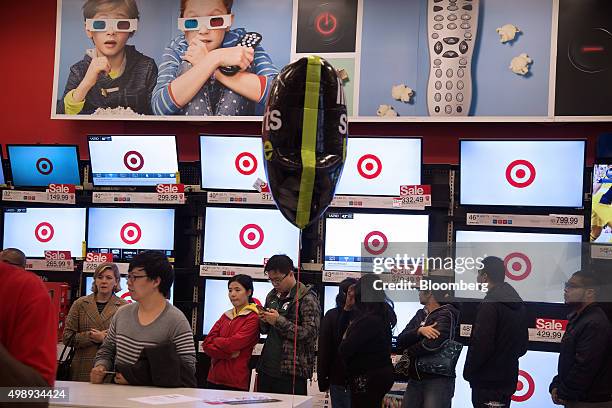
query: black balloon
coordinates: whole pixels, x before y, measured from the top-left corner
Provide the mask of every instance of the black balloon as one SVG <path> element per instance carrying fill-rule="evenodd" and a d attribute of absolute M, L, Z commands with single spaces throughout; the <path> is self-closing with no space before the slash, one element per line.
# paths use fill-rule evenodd
<path fill-rule="evenodd" d="M 302 229 L 317 220 L 324 212 L 331 202 L 345 162 L 348 131 L 346 104 L 342 82 L 329 62 L 319 57 L 309 56 L 296 61 L 284 67 L 274 83 L 268 97 L 262 132 L 266 172 L 271 193 L 281 213 L 293 224 Z"/>

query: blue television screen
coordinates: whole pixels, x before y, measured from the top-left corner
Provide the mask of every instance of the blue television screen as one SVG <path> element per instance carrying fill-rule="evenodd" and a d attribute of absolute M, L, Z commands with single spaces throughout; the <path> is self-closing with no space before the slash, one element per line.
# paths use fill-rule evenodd
<path fill-rule="evenodd" d="M 0 185 L 6 184 L 4 174 L 3 167 L 1 162 L 2 154 L 2 149 L 0 145 Z"/>
<path fill-rule="evenodd" d="M 8 145 L 7 150 L 12 172 L 13 183 L 15 186 L 36 187 L 43 187 L 53 183 L 62 184 L 73 184 L 78 185 L 81 183 L 80 178 L 78 160 L 78 151 L 77 146 L 59 145 L 55 146 L 33 145 Z"/>

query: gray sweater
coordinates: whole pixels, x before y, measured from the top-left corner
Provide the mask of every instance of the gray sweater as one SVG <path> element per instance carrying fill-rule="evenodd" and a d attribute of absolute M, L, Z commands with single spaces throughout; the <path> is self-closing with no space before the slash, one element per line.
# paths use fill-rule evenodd
<path fill-rule="evenodd" d="M 107 370 L 112 370 L 116 364 L 131 365 L 137 361 L 143 348 L 156 346 L 164 342 L 173 342 L 181 360 L 185 366 L 191 368 L 194 374 L 196 360 L 194 342 L 191 327 L 184 315 L 178 308 L 167 302 L 166 307 L 156 320 L 146 326 L 141 325 L 138 319 L 138 303 L 129 304 L 119 308 L 113 317 L 105 340 L 97 353 L 94 366 L 101 364 L 105 366 Z"/>

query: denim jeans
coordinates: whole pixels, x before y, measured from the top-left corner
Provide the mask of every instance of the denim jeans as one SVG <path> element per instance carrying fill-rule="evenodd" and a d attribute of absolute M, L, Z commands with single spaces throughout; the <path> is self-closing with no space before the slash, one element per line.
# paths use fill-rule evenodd
<path fill-rule="evenodd" d="M 185 115 L 210 116 L 247 116 L 253 114 L 255 104 L 243 96 L 231 90 L 213 78 L 209 78 L 200 90 L 196 94 L 187 105 L 182 108 L 181 113 Z M 191 68 L 191 64 L 183 62 L 179 70 L 179 76 L 183 73 Z"/>
<path fill-rule="evenodd" d="M 431 379 L 417 380 L 410 380 L 405 391 L 402 404 L 402 408 L 451 408 L 451 404 L 455 388 L 455 378 L 447 377 L 440 377 Z"/>
<path fill-rule="evenodd" d="M 345 386 L 331 384 L 329 394 L 330 392 L 331 404 L 331 408 L 350 408 L 351 404 L 350 392 Z"/>
<path fill-rule="evenodd" d="M 477 388 L 472 388 L 472 403 L 474 408 L 491 408 L 495 407 L 502 408 L 509 408 L 511 403 L 511 399 L 512 393 L 506 392 L 508 391 Z"/>

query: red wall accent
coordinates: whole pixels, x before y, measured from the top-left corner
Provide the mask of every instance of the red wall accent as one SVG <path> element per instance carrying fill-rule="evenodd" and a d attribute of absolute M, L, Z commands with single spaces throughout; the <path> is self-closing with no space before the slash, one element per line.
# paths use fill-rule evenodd
<path fill-rule="evenodd" d="M 200 133 L 241 134 L 259 134 L 261 125 L 257 122 L 164 122 L 50 120 L 55 42 L 56 1 L 38 0 L 6 1 L 2 8 L 4 20 L 0 27 L 0 37 L 3 41 L 3 56 L 0 65 L 0 78 L 2 82 L 0 104 L 2 130 L 0 143 L 55 143 L 78 144 L 83 158 L 87 158 L 86 134 L 177 134 L 180 161 L 198 161 L 198 137 Z M 424 137 L 424 163 L 445 163 L 456 164 L 458 160 L 458 138 L 503 138 L 522 137 L 545 138 L 588 138 L 588 164 L 593 162 L 596 137 L 602 133 L 612 131 L 612 124 L 602 123 L 529 124 L 523 123 L 395 123 L 373 123 L 351 124 L 349 132 L 354 135 L 404 135 Z"/>

